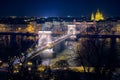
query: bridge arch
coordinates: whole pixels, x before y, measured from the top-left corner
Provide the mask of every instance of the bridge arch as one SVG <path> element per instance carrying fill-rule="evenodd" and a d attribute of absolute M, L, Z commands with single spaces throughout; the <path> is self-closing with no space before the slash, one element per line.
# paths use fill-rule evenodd
<path fill-rule="evenodd" d="M 69 34 L 73 35 L 69 37 L 72 38 L 76 38 L 76 25 L 68 25 L 68 33 L 67 31 L 68 36 Z"/>
<path fill-rule="evenodd" d="M 52 37 L 51 36 L 52 32 L 50 31 L 39 31 L 38 34 L 39 38 L 38 43 L 38 47 L 41 46 L 42 46 L 52 43 Z"/>

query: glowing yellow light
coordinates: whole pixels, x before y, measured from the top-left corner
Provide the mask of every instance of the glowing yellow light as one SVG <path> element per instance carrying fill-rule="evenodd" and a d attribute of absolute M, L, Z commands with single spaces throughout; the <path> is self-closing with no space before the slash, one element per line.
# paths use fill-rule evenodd
<path fill-rule="evenodd" d="M 96 21 L 103 20 L 104 20 L 102 13 L 99 11 L 99 8 L 96 13 L 95 18 Z"/>
<path fill-rule="evenodd" d="M 91 19 L 91 20 L 95 20 L 94 15 L 92 12 Z"/>
<path fill-rule="evenodd" d="M 17 74 L 19 71 L 20 70 L 16 70 Z"/>
<path fill-rule="evenodd" d="M 14 70 L 13 73 L 18 73 L 20 71 L 18 70 Z"/>
<path fill-rule="evenodd" d="M 72 70 L 78 72 L 93 72 L 94 71 L 94 67 L 85 67 L 82 66 L 78 67 L 68 67 Z"/>
<path fill-rule="evenodd" d="M 30 66 L 34 65 L 31 63 L 33 62 L 31 62 L 26 63 Z"/>
<path fill-rule="evenodd" d="M 32 33 L 30 32 L 34 32 L 34 27 L 30 24 L 29 24 L 26 29 L 26 31 Z"/>
<path fill-rule="evenodd" d="M 91 20 L 100 21 L 100 20 L 104 20 L 103 14 L 98 10 L 100 9 L 98 9 L 95 15 L 92 13 L 91 18 Z"/>
<path fill-rule="evenodd" d="M 15 66 L 16 69 L 18 69 L 18 66 Z"/>
<path fill-rule="evenodd" d="M 22 66 L 22 63 L 18 64 L 21 66 Z"/>
<path fill-rule="evenodd" d="M 38 71 L 44 71 L 45 69 L 45 67 L 41 65 L 38 67 Z"/>
<path fill-rule="evenodd" d="M 15 71 L 14 69 L 13 73 L 17 73 L 16 69 Z"/>
<path fill-rule="evenodd" d="M 18 30 L 19 31 L 22 29 L 19 27 Z"/>

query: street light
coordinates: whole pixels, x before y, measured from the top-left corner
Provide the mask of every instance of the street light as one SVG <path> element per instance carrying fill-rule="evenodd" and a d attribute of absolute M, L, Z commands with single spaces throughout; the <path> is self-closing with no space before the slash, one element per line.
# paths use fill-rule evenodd
<path fill-rule="evenodd" d="M 2 62 L 3 63 L 1 59 L 0 61 L 0 66 L 2 66 Z"/>
<path fill-rule="evenodd" d="M 2 63 L 2 60 L 0 60 L 0 63 Z"/>
<path fill-rule="evenodd" d="M 33 65 L 32 62 L 28 62 L 27 64 L 28 66 L 32 66 Z"/>

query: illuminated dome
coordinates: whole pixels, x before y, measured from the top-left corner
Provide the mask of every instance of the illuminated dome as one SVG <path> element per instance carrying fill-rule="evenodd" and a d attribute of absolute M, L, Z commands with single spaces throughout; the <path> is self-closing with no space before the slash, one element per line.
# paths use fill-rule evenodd
<path fill-rule="evenodd" d="M 94 16 L 94 13 L 92 13 L 91 18 L 92 21 L 95 21 L 93 20 L 97 21 L 104 20 L 103 14 L 99 11 L 99 8 Z"/>

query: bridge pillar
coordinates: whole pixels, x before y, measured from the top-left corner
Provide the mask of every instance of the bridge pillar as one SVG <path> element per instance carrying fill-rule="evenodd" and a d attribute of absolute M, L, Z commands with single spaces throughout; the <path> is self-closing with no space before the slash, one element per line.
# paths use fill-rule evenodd
<path fill-rule="evenodd" d="M 51 33 L 53 32 L 49 31 L 39 31 L 38 33 L 39 37 L 38 46 L 43 46 L 47 44 L 50 44 L 52 42 Z"/>
<path fill-rule="evenodd" d="M 52 40 L 51 33 L 53 32 L 49 31 L 40 31 L 38 32 L 39 38 L 38 43 L 38 47 L 49 46 L 50 46 L 51 42 L 52 44 Z M 47 66 L 49 66 L 50 65 L 53 52 L 53 49 L 51 48 L 47 49 L 46 49 L 42 51 L 40 55 L 42 59 L 42 65 Z"/>
<path fill-rule="evenodd" d="M 71 34 L 73 35 L 69 37 L 73 39 L 76 38 L 76 25 L 68 25 L 68 30 L 67 34 Z"/>

